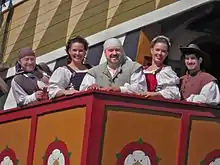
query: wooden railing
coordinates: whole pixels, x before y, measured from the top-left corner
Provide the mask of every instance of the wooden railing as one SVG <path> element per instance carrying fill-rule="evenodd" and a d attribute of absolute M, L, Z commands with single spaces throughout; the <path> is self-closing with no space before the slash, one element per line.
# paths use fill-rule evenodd
<path fill-rule="evenodd" d="M 134 164 L 147 165 L 151 162 L 151 165 L 197 165 L 202 164 L 207 165 L 211 162 L 220 157 L 220 128 L 219 119 L 220 109 L 215 107 L 210 107 L 176 101 L 150 99 L 146 99 L 142 96 L 94 91 L 86 91 L 72 96 L 30 105 L 25 107 L 8 110 L 0 113 L 0 163 L 3 161 L 12 161 L 14 165 L 19 162 L 20 165 L 34 165 L 61 164 L 64 160 L 66 165 L 126 165 Z"/>

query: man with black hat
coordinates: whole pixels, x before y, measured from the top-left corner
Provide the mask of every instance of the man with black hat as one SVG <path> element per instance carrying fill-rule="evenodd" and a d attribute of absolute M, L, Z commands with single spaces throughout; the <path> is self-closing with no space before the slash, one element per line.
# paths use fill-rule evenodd
<path fill-rule="evenodd" d="M 47 98 L 46 88 L 47 88 L 49 81 L 50 73 L 49 67 L 45 64 L 46 65 L 41 64 L 40 66 L 36 65 L 36 56 L 32 49 L 30 48 L 22 48 L 19 53 L 19 59 L 18 61 L 16 70 L 17 72 L 11 83 L 12 91 L 18 106 L 26 105 L 27 104 Z"/>
<path fill-rule="evenodd" d="M 202 51 L 198 46 L 194 44 L 191 44 L 186 47 L 180 47 L 180 51 L 182 52 L 184 58 L 184 62 L 187 70 L 186 75 L 182 76 L 180 79 L 180 83 L 181 87 L 180 88 L 181 94 L 183 99 L 189 102 L 202 103 L 214 105 L 216 105 L 220 103 L 220 96 L 219 89 L 217 83 L 217 79 L 208 73 L 203 71 L 203 69 L 209 67 L 211 63 L 210 60 L 209 55 Z"/>

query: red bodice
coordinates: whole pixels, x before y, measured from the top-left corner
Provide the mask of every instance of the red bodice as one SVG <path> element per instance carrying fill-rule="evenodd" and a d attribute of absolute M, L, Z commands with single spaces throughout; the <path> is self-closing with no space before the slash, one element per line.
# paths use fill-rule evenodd
<path fill-rule="evenodd" d="M 159 69 L 153 73 L 145 73 L 146 83 L 147 81 L 148 91 L 151 92 L 155 92 L 157 85 L 157 80 L 156 75 L 161 69 L 162 68 Z M 145 70 L 149 67 L 144 67 L 144 71 Z"/>
<path fill-rule="evenodd" d="M 150 73 L 145 73 L 146 80 L 148 88 L 148 91 L 153 92 L 155 92 L 156 86 L 157 88 L 157 83 L 156 74 Z"/>

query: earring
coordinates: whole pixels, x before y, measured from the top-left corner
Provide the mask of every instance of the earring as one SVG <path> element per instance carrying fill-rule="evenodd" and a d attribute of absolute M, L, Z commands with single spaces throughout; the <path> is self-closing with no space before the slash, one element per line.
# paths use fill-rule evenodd
<path fill-rule="evenodd" d="M 87 53 L 86 53 L 83 59 L 82 63 L 85 64 L 87 59 Z"/>
<path fill-rule="evenodd" d="M 202 57 L 199 57 L 199 60 L 200 64 L 201 64 L 203 60 Z"/>

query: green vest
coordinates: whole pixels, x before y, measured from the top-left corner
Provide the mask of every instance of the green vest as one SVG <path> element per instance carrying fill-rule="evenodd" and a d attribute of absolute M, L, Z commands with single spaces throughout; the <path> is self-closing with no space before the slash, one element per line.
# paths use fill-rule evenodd
<path fill-rule="evenodd" d="M 127 60 L 125 60 L 125 61 L 118 69 L 117 73 L 116 73 L 113 78 L 107 68 L 107 62 L 104 63 L 93 68 L 88 71 L 88 73 L 96 79 L 96 84 L 100 86 L 101 87 L 105 87 L 109 86 L 114 87 L 118 87 L 122 86 L 126 83 L 129 83 L 130 85 L 130 78 L 132 74 L 136 71 L 141 68 L 141 65 L 139 63 Z"/>

